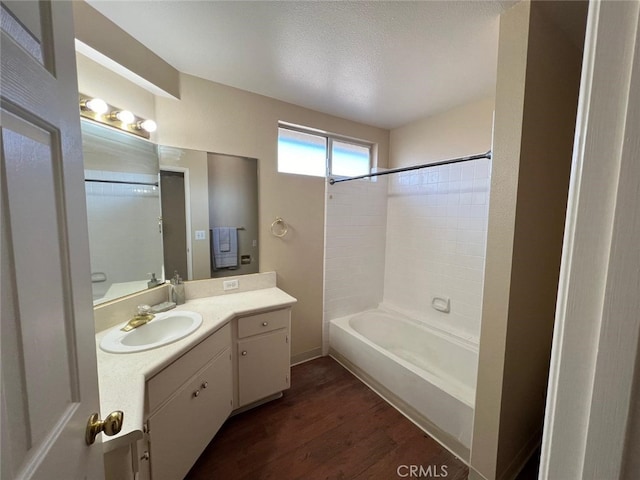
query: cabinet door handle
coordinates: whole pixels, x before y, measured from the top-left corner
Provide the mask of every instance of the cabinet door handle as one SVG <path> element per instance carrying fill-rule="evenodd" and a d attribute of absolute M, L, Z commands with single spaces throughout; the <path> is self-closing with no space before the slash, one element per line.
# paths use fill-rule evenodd
<path fill-rule="evenodd" d="M 247 355 L 247 351 L 245 350 L 246 351 L 242 351 L 241 354 L 242 356 L 246 356 Z"/>
<path fill-rule="evenodd" d="M 207 383 L 206 381 L 202 383 L 201 387 L 202 389 L 206 389 L 208 386 L 208 381 Z"/>
<path fill-rule="evenodd" d="M 262 326 L 268 326 L 268 322 L 264 321 L 263 323 L 262 321 Z"/>
<path fill-rule="evenodd" d="M 200 393 L 200 390 L 198 389 L 193 392 L 193 397 L 198 397 Z"/>

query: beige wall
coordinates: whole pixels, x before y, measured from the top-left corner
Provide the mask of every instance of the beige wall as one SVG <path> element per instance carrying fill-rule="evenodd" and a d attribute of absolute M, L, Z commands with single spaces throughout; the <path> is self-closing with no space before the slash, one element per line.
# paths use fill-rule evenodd
<path fill-rule="evenodd" d="M 260 271 L 277 271 L 279 286 L 299 300 L 292 311 L 292 354 L 295 361 L 320 353 L 323 303 L 324 196 L 326 182 L 321 178 L 277 173 L 277 134 L 278 120 L 378 143 L 378 164 L 386 167 L 389 147 L 389 132 L 317 112 L 273 99 L 190 76 L 181 74 L 181 101 L 156 97 L 156 120 L 158 124 L 158 142 L 162 144 L 224 154 L 257 158 L 259 162 L 259 182 L 260 226 L 259 239 Z M 285 238 L 277 238 L 270 234 L 270 223 L 279 215 L 289 224 L 289 232 Z"/>
<path fill-rule="evenodd" d="M 576 113 L 582 52 L 575 47 L 558 27 L 545 16 L 539 3 L 521 2 L 501 17 L 493 153 L 493 164 L 476 406 L 472 445 L 470 478 L 511 478 L 539 441 L 542 426 L 564 223 Z"/>
<path fill-rule="evenodd" d="M 78 84 L 79 92 L 94 97 L 99 97 L 111 105 L 119 108 L 131 110 L 137 116 L 148 119 L 155 119 L 155 98 L 153 94 L 129 81 L 81 54 L 77 53 L 76 58 L 78 73 Z"/>
<path fill-rule="evenodd" d="M 180 95 L 179 72 L 163 60 L 84 1 L 72 1 L 74 18 L 75 38 L 92 49 L 100 53 L 105 60 L 122 71 L 126 70 L 129 75 L 160 94 L 173 96 L 178 99 Z"/>
<path fill-rule="evenodd" d="M 423 163 L 479 153 L 483 153 L 491 149 L 492 128 L 494 105 L 494 97 L 489 97 L 465 104 L 439 114 L 416 121 L 404 126 L 390 130 L 390 167 L 398 167 Z"/>

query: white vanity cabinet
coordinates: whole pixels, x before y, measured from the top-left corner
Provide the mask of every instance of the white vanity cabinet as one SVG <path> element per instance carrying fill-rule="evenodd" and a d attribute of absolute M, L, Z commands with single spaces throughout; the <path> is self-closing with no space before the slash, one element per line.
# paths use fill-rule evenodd
<path fill-rule="evenodd" d="M 290 387 L 290 344 L 289 340 L 290 320 L 290 308 L 286 308 L 247 316 L 242 316 L 236 319 L 236 338 L 235 351 L 237 362 L 237 381 L 236 404 L 237 409 L 246 406 L 287 389 Z"/>
<path fill-rule="evenodd" d="M 153 480 L 173 480 L 183 478 L 230 414 L 233 406 L 233 391 L 231 345 L 231 326 L 227 324 L 160 372 L 147 381 L 146 410 L 149 414 L 145 425 L 148 437 L 148 456 L 143 451 L 143 457 L 148 457 L 150 468 L 150 475 Z"/>
<path fill-rule="evenodd" d="M 129 396 L 132 402 L 139 400 L 134 408 L 143 425 L 130 432 L 129 442 L 112 443 L 105 452 L 105 470 L 107 480 L 178 480 L 183 479 L 232 412 L 250 408 L 258 403 L 270 400 L 290 387 L 290 301 L 285 305 L 267 307 L 245 315 L 239 307 L 221 322 L 214 332 L 194 341 L 195 345 L 182 354 L 171 354 L 170 347 L 144 352 L 127 357 L 102 354 L 104 359 L 120 362 L 112 371 L 122 372 L 124 360 L 131 358 L 131 371 L 142 371 L 141 363 L 148 362 L 156 366 L 151 376 L 144 375 L 144 399 L 141 391 L 124 391 L 125 379 L 115 375 L 109 378 L 114 391 L 120 386 L 117 402 L 122 403 L 120 399 Z M 141 383 L 134 383 L 140 390 Z M 109 371 L 105 361 L 105 370 Z"/>

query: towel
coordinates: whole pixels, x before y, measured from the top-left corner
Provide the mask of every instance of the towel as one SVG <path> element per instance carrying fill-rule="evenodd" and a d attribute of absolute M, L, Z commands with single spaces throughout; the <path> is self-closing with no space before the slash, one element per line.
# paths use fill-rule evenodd
<path fill-rule="evenodd" d="M 231 228 L 224 228 L 218 227 L 219 245 L 219 252 L 230 252 L 230 246 Z"/>
<path fill-rule="evenodd" d="M 237 228 L 231 227 L 214 227 L 211 232 L 212 246 L 212 265 L 214 270 L 225 268 L 234 269 L 238 268 L 238 239 Z"/>

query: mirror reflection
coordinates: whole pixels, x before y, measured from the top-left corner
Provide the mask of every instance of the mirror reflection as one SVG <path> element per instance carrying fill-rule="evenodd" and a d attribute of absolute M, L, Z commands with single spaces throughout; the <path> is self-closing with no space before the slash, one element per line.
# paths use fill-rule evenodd
<path fill-rule="evenodd" d="M 82 119 L 82 130 L 93 291 L 95 305 L 161 284 L 176 272 L 185 280 L 194 280 L 259 273 L 258 222 L 258 160 L 250 158 L 156 145 L 143 139 Z"/>
<path fill-rule="evenodd" d="M 160 160 L 166 271 L 171 273 L 181 265 L 187 265 L 189 279 L 218 278 L 259 272 L 258 223 L 258 159 L 162 146 L 158 147 Z M 176 239 L 176 245 L 168 236 L 173 232 L 184 231 L 185 227 L 188 232 L 186 249 L 180 246 L 183 238 Z M 180 198 L 186 198 L 185 208 L 181 207 Z"/>
<path fill-rule="evenodd" d="M 143 139 L 82 119 L 82 135 L 85 170 L 85 180 L 91 263 L 91 274 L 94 305 L 157 285 L 164 280 L 160 203 L 160 192 L 158 186 L 159 163 L 155 145 Z"/>

